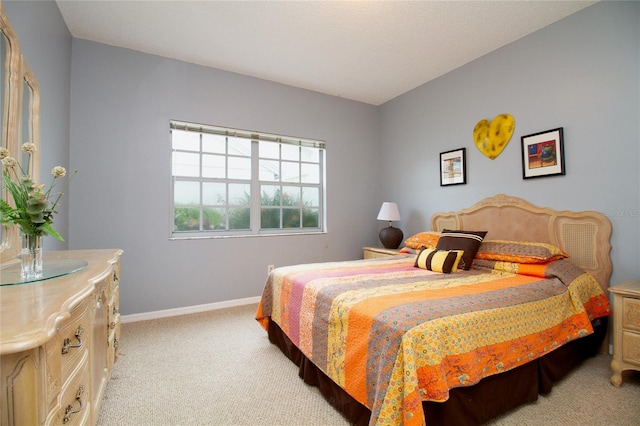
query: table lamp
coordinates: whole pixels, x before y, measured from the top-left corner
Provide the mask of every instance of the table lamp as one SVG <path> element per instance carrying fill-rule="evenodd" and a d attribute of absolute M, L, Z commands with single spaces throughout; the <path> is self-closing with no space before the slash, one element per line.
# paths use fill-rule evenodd
<path fill-rule="evenodd" d="M 398 228 L 392 227 L 391 222 L 394 221 L 398 221 L 401 219 L 397 204 L 392 202 L 384 202 L 382 205 L 378 215 L 377 220 L 385 220 L 389 221 L 389 228 L 384 228 L 380 231 L 379 236 L 380 240 L 385 248 L 392 249 L 397 249 L 401 244 L 403 237 L 403 232 Z"/>

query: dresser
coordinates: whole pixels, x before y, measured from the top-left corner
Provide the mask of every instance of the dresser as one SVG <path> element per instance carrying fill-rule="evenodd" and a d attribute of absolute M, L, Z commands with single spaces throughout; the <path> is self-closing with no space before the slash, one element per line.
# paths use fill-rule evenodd
<path fill-rule="evenodd" d="M 613 385 L 617 387 L 621 386 L 622 382 L 622 371 L 631 369 L 640 371 L 640 281 L 628 281 L 612 287 L 609 289 L 613 296 L 613 358 L 611 362 L 611 368 L 613 373 L 610 380 Z"/>
<path fill-rule="evenodd" d="M 121 249 L 101 250 L 55 251 L 45 253 L 45 268 L 48 262 L 82 261 L 85 266 L 73 273 L 37 282 L 0 287 L 0 366 L 2 385 L 2 396 L 0 408 L 0 425 L 5 426 L 40 425 L 92 425 L 96 423 L 103 394 L 118 354 L 118 340 L 120 336 L 119 291 Z"/>

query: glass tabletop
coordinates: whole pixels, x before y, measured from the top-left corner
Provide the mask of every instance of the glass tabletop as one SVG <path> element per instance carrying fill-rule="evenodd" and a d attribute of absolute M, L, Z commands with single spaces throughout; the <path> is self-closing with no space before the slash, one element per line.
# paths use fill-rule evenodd
<path fill-rule="evenodd" d="M 79 271 L 86 267 L 88 263 L 81 259 L 47 259 L 43 259 L 43 276 L 36 279 L 31 279 L 21 280 L 21 266 L 19 262 L 1 269 L 0 276 L 0 286 L 17 285 L 46 280 L 70 274 Z"/>

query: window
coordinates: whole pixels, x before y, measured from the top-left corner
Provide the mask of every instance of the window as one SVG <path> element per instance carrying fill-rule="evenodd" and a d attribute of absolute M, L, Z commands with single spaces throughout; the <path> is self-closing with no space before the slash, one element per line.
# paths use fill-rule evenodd
<path fill-rule="evenodd" d="M 174 121 L 170 121 L 172 153 L 172 238 L 186 238 L 225 235 L 257 235 L 270 234 L 324 232 L 324 142 Z"/>

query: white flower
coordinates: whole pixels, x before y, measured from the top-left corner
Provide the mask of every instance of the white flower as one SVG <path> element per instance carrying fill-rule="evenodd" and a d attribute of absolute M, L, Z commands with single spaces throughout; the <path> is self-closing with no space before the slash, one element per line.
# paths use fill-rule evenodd
<path fill-rule="evenodd" d="M 60 166 L 57 166 L 52 169 L 52 172 L 51 172 L 54 178 L 60 178 L 65 176 L 66 174 L 66 170 L 64 167 Z"/>
<path fill-rule="evenodd" d="M 9 155 L 9 153 L 8 149 L 4 147 L 0 147 L 0 160 L 3 159 Z"/>
<path fill-rule="evenodd" d="M 33 143 L 27 142 L 22 145 L 22 151 L 26 153 L 31 154 L 35 153 L 37 149 L 35 144 Z"/>
<path fill-rule="evenodd" d="M 18 163 L 17 162 L 14 157 L 7 156 L 2 159 L 2 163 L 4 167 L 9 168 L 16 167 L 14 166 Z"/>

